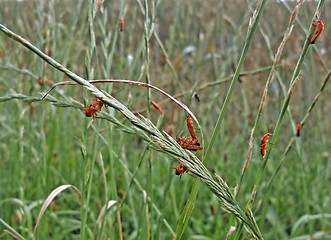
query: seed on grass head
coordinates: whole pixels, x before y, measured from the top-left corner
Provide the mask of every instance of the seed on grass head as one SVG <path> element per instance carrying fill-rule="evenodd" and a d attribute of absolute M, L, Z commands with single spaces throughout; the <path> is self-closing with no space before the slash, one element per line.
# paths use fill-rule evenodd
<path fill-rule="evenodd" d="M 167 59 L 163 51 L 161 50 L 160 49 L 161 60 L 163 64 L 166 64 L 167 63 Z"/>
<path fill-rule="evenodd" d="M 34 111 L 36 107 L 36 105 L 32 103 L 30 103 L 30 115 L 33 115 Z"/>
<path fill-rule="evenodd" d="M 46 51 L 47 56 L 52 57 L 52 53 L 50 48 L 49 47 Z"/>
<path fill-rule="evenodd" d="M 315 57 L 315 59 L 319 65 L 320 65 L 323 70 L 327 69 L 326 68 L 325 64 L 324 64 L 318 54 L 316 54 Z"/>
<path fill-rule="evenodd" d="M 172 137 L 174 138 L 175 132 L 175 128 L 173 124 L 170 124 L 166 126 L 165 131 L 166 132 Z"/>
<path fill-rule="evenodd" d="M 123 199 L 125 193 L 123 189 L 118 189 L 118 192 L 117 193 L 119 198 L 122 199 Z"/>
<path fill-rule="evenodd" d="M 215 207 L 213 203 L 210 203 L 209 207 L 210 205 L 211 214 L 214 215 L 215 215 Z"/>

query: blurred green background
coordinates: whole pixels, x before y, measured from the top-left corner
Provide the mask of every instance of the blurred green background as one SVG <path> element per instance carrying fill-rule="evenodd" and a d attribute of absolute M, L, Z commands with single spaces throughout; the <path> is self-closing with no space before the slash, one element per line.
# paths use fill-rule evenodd
<path fill-rule="evenodd" d="M 57 83 L 68 79 L 64 74 L 54 69 L 28 50 L 1 33 L 0 38 L 0 178 L 0 218 L 27 239 L 31 238 L 41 206 L 51 191 L 63 184 L 72 184 L 82 191 L 88 159 L 96 158 L 97 162 L 93 170 L 93 180 L 87 220 L 88 239 L 119 239 L 116 205 L 106 212 L 103 224 L 96 222 L 101 209 L 110 199 L 120 203 L 121 222 L 124 239 L 172 239 L 180 215 L 195 179 L 192 175 L 175 176 L 173 167 L 178 164 L 162 153 L 146 148 L 147 144 L 138 137 L 125 133 L 106 120 L 86 118 L 81 108 L 89 104 L 93 97 L 80 86 L 59 87 L 51 93 L 55 104 L 44 101 L 33 102 L 16 99 L 4 101 L 4 97 L 14 93 L 39 97 L 51 87 L 51 82 Z M 205 142 L 208 143 L 230 83 L 227 79 L 232 76 L 244 45 L 249 20 L 256 5 L 256 1 L 208 1 L 185 0 L 181 1 L 149 1 L 149 15 L 154 18 L 154 28 L 169 58 L 164 61 L 159 43 L 153 34 L 149 43 L 149 63 L 150 83 L 177 97 L 191 109 L 200 121 Z M 0 5 L 0 22 L 82 77 L 93 79 L 125 79 L 145 81 L 144 68 L 144 19 L 141 1 L 105 1 L 95 14 L 93 22 L 96 48 L 89 65 L 86 57 L 91 44 L 88 21 L 89 1 L 9 1 L 1 0 Z M 296 140 L 303 151 L 299 154 L 294 144 L 267 193 L 264 187 L 276 169 L 294 132 L 286 114 L 279 138 L 276 142 L 255 202 L 255 216 L 265 239 L 331 239 L 331 161 L 330 152 L 331 118 L 330 87 L 327 87 Z M 232 189 L 238 183 L 243 165 L 248 153 L 249 135 L 255 119 L 264 87 L 275 53 L 286 30 L 295 2 L 268 1 L 243 68 L 243 73 L 236 87 L 210 159 L 206 162 L 206 166 L 223 177 Z M 255 139 L 252 159 L 237 200 L 240 206 L 248 202 L 262 160 L 259 151 L 260 138 L 273 128 L 277 120 L 284 97 L 279 86 L 279 79 L 288 85 L 303 45 L 310 22 L 317 5 L 317 1 L 306 1 L 301 7 L 292 33 L 286 44 L 265 104 Z M 321 86 L 330 67 L 330 35 L 331 1 L 326 1 L 321 17 L 326 26 L 322 36 L 308 52 L 290 105 L 293 121 L 300 122 Z M 185 112 L 153 90 L 151 99 L 161 104 L 162 114 L 152 108 L 147 112 L 146 89 L 119 84 L 99 84 L 100 89 L 106 90 L 131 110 L 150 117 L 151 121 L 174 137 L 185 137 L 189 135 L 185 123 Z M 46 211 L 37 230 L 36 239 L 80 239 L 80 204 L 74 189 L 61 192 Z M 205 186 L 201 186 L 191 220 L 183 239 L 225 239 L 229 228 L 236 224 L 234 217 L 219 208 L 217 200 Z M 108 107 L 102 109 L 124 123 L 130 125 L 121 114 Z M 0 239 L 12 239 L 4 227 L 0 224 Z M 125 20 L 123 32 L 119 31 L 119 17 Z"/>

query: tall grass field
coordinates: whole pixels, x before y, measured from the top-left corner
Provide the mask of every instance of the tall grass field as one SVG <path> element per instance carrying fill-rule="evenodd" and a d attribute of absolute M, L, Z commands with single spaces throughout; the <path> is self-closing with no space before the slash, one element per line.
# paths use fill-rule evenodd
<path fill-rule="evenodd" d="M 160 240 L 263 239 L 268 240 L 281 239 L 302 240 L 331 239 L 331 89 L 329 85 L 331 60 L 331 2 L 322 0 L 278 0 L 227 1 L 105 0 L 30 0 L 13 1 L 0 0 L 0 239 L 53 239 Z"/>

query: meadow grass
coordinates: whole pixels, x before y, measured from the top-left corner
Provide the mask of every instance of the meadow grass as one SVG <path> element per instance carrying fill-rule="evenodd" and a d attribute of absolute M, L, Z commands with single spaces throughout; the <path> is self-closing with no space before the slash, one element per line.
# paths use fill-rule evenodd
<path fill-rule="evenodd" d="M 1 30 L 33 51 L 28 51 L 2 33 L 0 38 L 1 124 L 0 213 L 0 239 L 49 239 L 213 239 L 325 239 L 330 238 L 330 137 L 330 108 L 327 84 L 330 77 L 327 21 L 330 15 L 330 3 L 307 1 L 294 11 L 296 3 L 283 3 L 260 1 L 251 3 L 219 1 L 123 1 L 115 4 L 105 1 L 77 2 L 41 1 L 1 2 Z M 206 149 L 195 154 L 180 148 L 173 138 L 187 136 L 188 132 L 185 123 L 186 111 L 197 118 L 196 126 L 200 140 Z M 150 88 L 110 83 L 100 83 L 93 85 L 85 80 L 110 78 L 136 80 L 154 85 L 182 101 L 186 106 L 179 107 L 167 98 Z M 97 96 L 111 107 L 102 108 L 95 120 L 86 117 L 82 109 Z M 308 30 L 319 17 L 325 22 L 325 31 L 314 46 L 308 43 L 315 29 Z M 274 132 L 266 156 L 262 159 L 258 150 L 261 137 L 268 131 Z M 41 98 L 53 85 L 69 78 L 84 86 L 57 86 L 45 99 Z M 173 167 L 182 161 L 190 170 L 180 178 L 174 175 Z M 160 103 L 164 113 L 160 114 L 149 104 L 153 100 Z M 301 137 L 295 137 L 296 123 L 303 125 Z M 119 31 L 119 18 L 125 19 L 124 32 Z M 7 32 L 6 27 L 19 35 Z M 19 39 L 20 35 L 32 44 Z"/>

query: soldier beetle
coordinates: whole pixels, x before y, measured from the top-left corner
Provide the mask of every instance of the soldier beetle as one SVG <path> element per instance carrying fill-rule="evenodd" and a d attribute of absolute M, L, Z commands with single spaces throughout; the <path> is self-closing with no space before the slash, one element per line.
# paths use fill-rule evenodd
<path fill-rule="evenodd" d="M 98 11 L 102 6 L 103 2 L 100 0 L 98 2 Z"/>
<path fill-rule="evenodd" d="M 106 105 L 102 100 L 97 99 L 93 99 L 91 104 L 82 109 L 86 111 L 86 116 L 88 117 L 92 117 L 94 119 L 97 114 L 96 112 L 101 109 L 103 105 L 107 106 Z"/>
<path fill-rule="evenodd" d="M 193 122 L 193 121 L 189 115 L 187 115 L 186 120 L 187 126 L 191 136 L 194 140 L 196 139 L 198 141 L 194 127 Z"/>
<path fill-rule="evenodd" d="M 317 29 L 315 31 L 313 38 L 312 38 L 310 43 L 313 44 L 315 44 L 316 40 L 321 37 L 321 35 L 324 29 L 324 23 L 320 20 L 317 21 L 317 25 L 316 27 Z"/>
<path fill-rule="evenodd" d="M 122 32 L 124 28 L 124 24 L 125 22 L 123 18 L 120 18 L 119 21 L 119 30 Z"/>
<path fill-rule="evenodd" d="M 180 177 L 181 177 L 183 173 L 187 171 L 187 167 L 182 163 L 179 163 L 179 165 L 173 168 L 176 169 L 175 173 L 176 175 L 180 175 Z"/>
<path fill-rule="evenodd" d="M 162 113 L 162 109 L 156 102 L 152 101 L 151 102 L 151 103 L 156 110 L 157 110 L 161 113 Z"/>
<path fill-rule="evenodd" d="M 297 134 L 296 132 L 297 137 L 300 137 L 301 131 L 302 124 L 301 126 L 300 122 L 297 126 Z"/>
<path fill-rule="evenodd" d="M 193 122 L 190 116 L 188 114 L 186 120 L 186 121 L 189 132 L 190 132 L 191 138 L 190 137 L 186 138 L 177 138 L 177 142 L 182 148 L 195 151 L 204 149 L 203 148 L 199 143 L 196 134 L 196 132 L 194 128 Z"/>
<path fill-rule="evenodd" d="M 261 154 L 263 158 L 266 153 L 267 149 L 267 144 L 269 141 L 269 137 L 273 135 L 270 133 L 268 133 L 264 135 L 261 140 L 261 147 L 259 149 L 261 153 Z"/>
<path fill-rule="evenodd" d="M 44 79 L 41 77 L 39 77 L 38 80 L 38 82 L 40 86 L 44 86 Z"/>
<path fill-rule="evenodd" d="M 201 150 L 203 149 L 202 145 L 201 147 L 199 142 L 198 144 L 198 139 L 193 140 L 195 139 L 185 138 L 177 138 L 177 142 L 182 148 L 194 151 Z"/>

